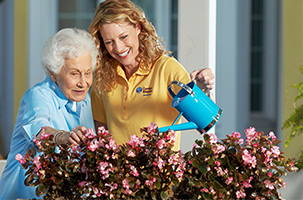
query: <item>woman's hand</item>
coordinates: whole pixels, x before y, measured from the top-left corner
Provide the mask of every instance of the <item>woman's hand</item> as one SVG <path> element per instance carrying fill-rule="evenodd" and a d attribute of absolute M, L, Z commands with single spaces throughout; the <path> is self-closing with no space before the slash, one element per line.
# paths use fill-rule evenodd
<path fill-rule="evenodd" d="M 78 126 L 74 128 L 69 132 L 65 132 L 61 134 L 58 134 L 55 139 L 56 144 L 59 145 L 65 144 L 69 145 L 73 144 L 78 145 L 82 142 L 85 142 L 85 134 L 87 129 L 85 127 L 81 126 Z"/>
<path fill-rule="evenodd" d="M 214 88 L 215 80 L 215 76 L 210 68 L 204 68 L 206 69 L 196 70 L 194 71 L 190 74 L 191 80 L 195 80 L 199 88 L 205 92 L 213 89 Z"/>

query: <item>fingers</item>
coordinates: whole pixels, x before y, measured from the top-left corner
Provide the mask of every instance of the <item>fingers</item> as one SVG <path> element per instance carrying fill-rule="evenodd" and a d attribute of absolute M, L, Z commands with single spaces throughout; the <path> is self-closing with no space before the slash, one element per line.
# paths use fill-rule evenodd
<path fill-rule="evenodd" d="M 88 130 L 84 127 L 82 126 L 78 126 L 74 128 L 69 132 L 69 140 L 71 144 L 80 144 L 81 142 L 85 142 L 85 138 L 86 130 Z"/>
<path fill-rule="evenodd" d="M 86 128 L 81 126 L 78 126 L 74 128 L 69 132 L 65 132 L 61 134 L 58 135 L 56 139 L 57 143 L 57 144 L 61 145 L 63 144 L 72 145 L 70 144 L 78 145 L 82 142 L 85 142 L 85 138 L 86 130 L 87 130 Z"/>
<path fill-rule="evenodd" d="M 215 80 L 215 76 L 210 68 L 206 68 L 201 70 L 196 70 L 191 73 L 191 76 L 192 80 L 196 80 L 197 85 L 202 89 L 205 90 L 207 89 L 210 90 L 214 88 Z"/>
<path fill-rule="evenodd" d="M 190 75 L 191 80 L 195 80 L 197 75 L 199 72 L 199 70 L 194 70 Z"/>

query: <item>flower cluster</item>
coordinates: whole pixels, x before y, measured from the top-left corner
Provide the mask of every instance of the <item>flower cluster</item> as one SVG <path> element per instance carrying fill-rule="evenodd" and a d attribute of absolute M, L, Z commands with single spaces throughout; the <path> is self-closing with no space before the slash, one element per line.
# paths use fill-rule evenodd
<path fill-rule="evenodd" d="M 225 139 L 219 142 L 215 134 L 204 134 L 204 141 L 197 140 L 192 150 L 184 155 L 184 158 L 187 162 L 186 169 L 181 182 L 176 188 L 174 194 L 176 198 L 185 199 L 277 199 L 281 199 L 277 191 L 279 188 L 287 186 L 281 177 L 287 173 L 297 170 L 293 161 L 285 158 L 277 145 L 280 141 L 276 137 L 272 131 L 267 135 L 262 132 L 257 132 L 254 128 L 250 128 L 245 131 L 245 143 L 240 133 L 235 131 Z"/>
<path fill-rule="evenodd" d="M 142 199 L 146 198 L 151 199 L 165 199 L 172 196 L 172 186 L 179 183 L 184 172 L 185 166 L 185 162 L 181 153 L 173 150 L 175 139 L 175 132 L 171 132 L 159 133 L 156 125 L 152 123 L 149 127 L 142 129 L 142 137 L 132 136 L 129 142 L 120 146 L 116 144 L 109 132 L 101 126 L 96 133 L 90 128 L 86 134 L 86 142 L 78 146 L 73 145 L 69 146 L 63 145 L 58 147 L 52 143 L 53 135 L 44 132 L 39 140 L 35 139 L 34 141 L 39 150 L 38 154 L 34 149 L 27 151 L 26 155 L 17 154 L 16 158 L 22 165 L 27 170 L 25 184 L 29 186 L 38 186 L 36 192 L 38 196 L 44 194 L 43 199 L 54 199 L 61 197 L 68 199 Z"/>
<path fill-rule="evenodd" d="M 22 165 L 27 170 L 25 184 L 29 186 L 38 186 L 36 192 L 38 196 L 44 194 L 44 199 L 54 199 L 61 197 L 68 199 L 193 199 L 279 199 L 278 189 L 286 186 L 281 177 L 287 173 L 297 170 L 292 160 L 285 158 L 277 145 L 280 141 L 276 137 L 273 132 L 266 134 L 262 132 L 257 132 L 254 128 L 250 128 L 245 131 L 245 138 L 242 138 L 240 132 L 234 132 L 219 142 L 216 134 L 204 134 L 203 140 L 197 140 L 191 151 L 184 154 L 173 150 L 175 139 L 174 131 L 159 133 L 156 125 L 152 123 L 149 127 L 142 129 L 142 137 L 132 136 L 129 142 L 120 146 L 116 144 L 109 132 L 101 126 L 96 133 L 89 129 L 86 134 L 86 142 L 78 146 L 68 146 L 64 145 L 57 147 L 52 142 L 53 136 L 46 133 L 42 134 L 41 139 L 35 139 L 35 143 L 39 150 L 37 154 L 32 148 L 23 156 L 17 153 L 16 158 Z"/>

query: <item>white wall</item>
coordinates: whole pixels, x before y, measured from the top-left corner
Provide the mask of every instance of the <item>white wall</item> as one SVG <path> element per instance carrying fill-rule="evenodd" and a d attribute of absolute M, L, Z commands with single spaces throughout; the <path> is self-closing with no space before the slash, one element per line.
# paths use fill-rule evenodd
<path fill-rule="evenodd" d="M 184 66 L 190 74 L 193 70 L 200 69 L 207 67 L 210 67 L 215 74 L 216 72 L 216 0 L 189 0 L 179 0 L 178 21 L 178 59 Z M 195 139 L 201 139 L 200 133 L 195 130 L 190 131 L 183 131 L 181 135 L 181 150 L 184 152 L 190 150 L 194 143 Z M 214 130 L 210 130 L 209 132 L 214 132 Z"/>

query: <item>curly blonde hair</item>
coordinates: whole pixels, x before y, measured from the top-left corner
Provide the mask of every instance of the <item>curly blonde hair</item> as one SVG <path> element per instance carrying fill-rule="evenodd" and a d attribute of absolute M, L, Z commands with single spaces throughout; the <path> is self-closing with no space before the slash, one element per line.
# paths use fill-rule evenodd
<path fill-rule="evenodd" d="M 147 67 L 151 64 L 158 58 L 163 54 L 166 53 L 164 46 L 164 41 L 159 38 L 154 27 L 146 18 L 143 10 L 129 0 L 106 0 L 100 4 L 96 11 L 94 18 L 91 23 L 89 27 L 89 31 L 95 40 L 96 43 L 99 50 L 97 65 L 95 72 L 95 82 L 96 88 L 99 93 L 103 93 L 108 92 L 115 88 L 116 84 L 116 73 L 119 62 L 110 55 L 107 50 L 104 44 L 103 40 L 99 31 L 100 26 L 104 24 L 117 23 L 122 23 L 127 22 L 133 25 L 141 25 L 141 32 L 138 37 L 139 37 L 139 58 Z"/>

